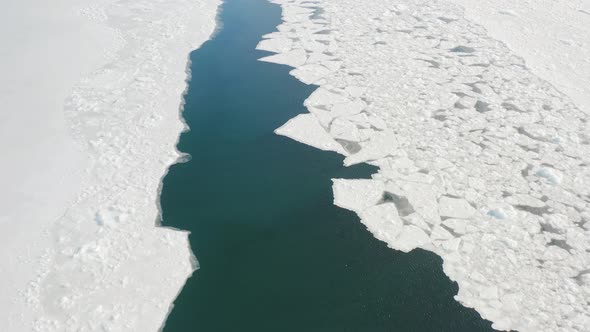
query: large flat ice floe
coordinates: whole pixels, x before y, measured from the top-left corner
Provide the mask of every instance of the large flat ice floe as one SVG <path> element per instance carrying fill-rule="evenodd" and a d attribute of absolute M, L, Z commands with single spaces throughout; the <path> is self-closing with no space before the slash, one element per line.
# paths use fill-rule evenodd
<path fill-rule="evenodd" d="M 497 329 L 525 331 L 590 331 L 590 143 L 588 73 L 590 12 L 588 2 L 560 0 L 533 2 L 488 1 L 274 0 L 283 7 L 283 23 L 276 32 L 265 36 L 257 48 L 277 53 L 261 60 L 295 67 L 291 74 L 306 83 L 320 86 L 305 102 L 310 113 L 295 117 L 276 132 L 322 149 L 345 154 L 345 164 L 370 163 L 381 168 L 371 179 L 334 179 L 335 204 L 356 212 L 370 231 L 392 248 L 405 251 L 420 247 L 442 256 L 444 272 L 459 285 L 458 301 L 475 309 Z M 510 18 L 509 28 L 493 18 L 495 14 Z M 467 17 L 457 3 L 467 6 Z"/>
<path fill-rule="evenodd" d="M 0 150 L 3 161 L 0 174 L 0 331 L 156 331 L 162 324 L 173 300 L 194 268 L 186 233 L 157 227 L 159 185 L 167 167 L 179 157 L 174 146 L 184 126 L 179 116 L 179 106 L 186 83 L 188 54 L 206 40 L 214 30 L 218 0 L 133 0 L 62 0 L 52 1 L 22 0 L 9 2 L 0 13 L 0 38 L 3 43 L 0 53 Z"/>

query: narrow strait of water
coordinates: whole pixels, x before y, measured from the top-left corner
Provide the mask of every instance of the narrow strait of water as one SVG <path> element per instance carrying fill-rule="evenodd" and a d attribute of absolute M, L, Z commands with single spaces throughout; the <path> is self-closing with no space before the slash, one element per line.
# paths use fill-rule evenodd
<path fill-rule="evenodd" d="M 458 287 L 443 274 L 440 257 L 419 249 L 406 254 L 389 249 L 368 232 L 354 213 L 338 208 L 332 204 L 331 178 L 368 178 L 377 169 L 366 165 L 344 168 L 342 157 L 334 153 L 321 151 L 274 134 L 273 130 L 298 114 L 307 112 L 302 103 L 316 87 L 305 85 L 289 75 L 290 67 L 256 61 L 269 53 L 253 50 L 263 34 L 272 32 L 280 22 L 280 7 L 263 0 L 225 0 L 219 17 L 222 31 L 192 54 L 192 74 L 183 115 L 191 130 L 181 135 L 178 149 L 193 156 L 189 162 L 172 166 L 164 180 L 161 201 L 164 225 L 191 231 L 190 243 L 201 267 L 189 280 L 176 301 L 164 328 L 164 332 L 209 331 L 447 331 L 457 332 L 492 331 L 489 321 L 482 320 L 475 311 L 463 307 L 453 299 Z"/>

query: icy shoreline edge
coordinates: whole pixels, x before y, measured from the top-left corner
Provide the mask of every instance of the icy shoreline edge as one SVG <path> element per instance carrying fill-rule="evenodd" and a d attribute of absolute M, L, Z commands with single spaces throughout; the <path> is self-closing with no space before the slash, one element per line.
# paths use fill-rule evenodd
<path fill-rule="evenodd" d="M 190 161 L 191 157 L 190 154 L 182 153 L 175 148 L 175 150 L 179 155 L 175 162 L 169 165 L 165 173 L 161 178 L 158 190 L 157 200 L 158 212 L 157 226 L 161 228 L 166 228 L 189 235 L 190 232 L 168 226 L 162 226 L 162 218 L 161 195 L 163 182 L 172 165 Z M 198 259 L 192 249 L 190 242 L 187 237 L 186 242 L 190 256 L 189 260 L 192 270 L 190 274 L 185 279 L 182 285 L 178 290 L 172 301 L 169 305 L 167 312 L 158 331 L 159 332 L 164 330 L 166 322 L 174 307 L 174 302 L 180 294 L 186 283 L 186 280 L 192 276 L 194 272 L 198 270 L 199 266 Z M 179 109 L 178 116 L 184 127 L 178 136 L 175 145 L 176 148 L 180 140 L 180 136 L 184 133 L 190 131 L 190 127 L 187 124 L 183 115 L 186 95 L 188 91 L 192 76 L 191 66 L 193 65 L 189 54 L 185 71 L 186 75 L 185 83 L 186 85 L 181 97 L 181 103 Z M 207 41 L 213 39 L 223 27 L 223 23 L 220 18 L 223 2 L 226 0 L 217 0 L 217 5 L 215 15 L 215 27 L 207 39 L 198 45 L 196 45 L 193 51 L 198 49 L 203 44 Z"/>

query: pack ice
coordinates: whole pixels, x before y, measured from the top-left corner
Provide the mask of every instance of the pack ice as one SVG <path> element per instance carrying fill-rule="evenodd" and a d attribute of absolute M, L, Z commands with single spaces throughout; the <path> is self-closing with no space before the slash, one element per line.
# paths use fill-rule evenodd
<path fill-rule="evenodd" d="M 369 163 L 380 167 L 372 179 L 334 180 L 334 204 L 355 211 L 374 236 L 396 250 L 427 249 L 441 256 L 445 273 L 460 286 L 456 299 L 468 307 L 473 307 L 498 330 L 539 331 L 590 331 L 590 132 L 588 117 L 588 86 L 589 59 L 574 52 L 589 53 L 590 8 L 587 2 L 542 1 L 547 7 L 497 0 L 475 2 L 467 0 L 440 1 L 273 0 L 283 7 L 283 24 L 261 41 L 257 48 L 276 53 L 261 60 L 295 67 L 290 73 L 303 82 L 320 86 L 305 102 L 309 113 L 296 116 L 276 132 L 324 150 L 337 151 L 345 156 L 345 164 Z M 455 3 L 465 5 L 469 17 L 480 17 L 484 27 L 465 17 L 464 10 Z M 538 58 L 532 48 L 547 44 L 546 55 Z M 492 17 L 510 19 L 511 31 Z M 567 31 L 577 32 L 564 43 Z M 573 55 L 561 61 L 559 52 Z M 576 72 L 564 79 L 563 72 Z"/>

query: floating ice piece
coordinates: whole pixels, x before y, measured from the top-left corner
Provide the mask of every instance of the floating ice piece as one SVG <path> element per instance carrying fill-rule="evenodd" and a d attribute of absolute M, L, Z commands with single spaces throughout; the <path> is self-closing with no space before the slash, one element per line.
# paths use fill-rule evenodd
<path fill-rule="evenodd" d="M 382 182 L 374 180 L 368 180 L 360 179 L 356 180 L 336 179 L 333 180 L 334 204 L 340 207 L 360 213 L 362 211 L 378 204 L 382 200 L 384 186 Z"/>
<path fill-rule="evenodd" d="M 326 53 L 315 52 L 311 54 L 310 54 L 308 59 L 307 62 L 307 63 L 311 64 L 312 63 L 321 63 L 321 62 L 333 59 L 333 57 L 325 54 Z"/>
<path fill-rule="evenodd" d="M 477 211 L 464 199 L 448 197 L 449 196 L 442 196 L 439 201 L 439 212 L 441 217 L 467 219 L 473 216 Z"/>
<path fill-rule="evenodd" d="M 364 223 L 367 227 L 375 236 L 381 240 L 389 243 L 395 240 L 398 235 L 402 232 L 403 223 L 394 204 L 380 204 L 368 208 L 360 212 L 360 215 Z"/>
<path fill-rule="evenodd" d="M 439 226 L 434 227 L 431 233 L 430 237 L 433 241 L 442 240 L 446 241 L 455 238 L 453 234 L 443 227 L 439 225 Z"/>
<path fill-rule="evenodd" d="M 493 209 L 489 210 L 487 214 L 493 218 L 502 220 L 507 218 L 507 216 L 503 209 L 497 208 L 495 209 Z"/>
<path fill-rule="evenodd" d="M 331 109 L 331 111 L 334 117 L 348 116 L 358 114 L 366 107 L 366 103 L 360 100 L 356 100 L 350 102 L 342 103 L 334 105 Z"/>
<path fill-rule="evenodd" d="M 552 214 L 545 217 L 544 221 L 542 222 L 543 228 L 553 233 L 561 234 L 565 234 L 569 228 L 573 226 L 566 215 L 558 214 Z"/>
<path fill-rule="evenodd" d="M 330 135 L 337 139 L 346 140 L 354 142 L 360 141 L 360 136 L 358 127 L 352 122 L 342 118 L 338 118 L 331 122 L 330 131 Z"/>
<path fill-rule="evenodd" d="M 304 103 L 307 106 L 325 106 L 332 105 L 349 102 L 349 99 L 347 95 L 343 93 L 339 93 L 335 91 L 326 88 L 320 87 L 313 92 Z"/>
<path fill-rule="evenodd" d="M 549 246 L 545 251 L 542 256 L 542 259 L 547 261 L 564 260 L 570 257 L 569 253 L 564 249 L 557 246 Z"/>
<path fill-rule="evenodd" d="M 293 67 L 298 67 L 304 65 L 307 59 L 306 51 L 302 49 L 296 49 L 294 50 L 285 52 L 261 58 L 260 61 L 269 62 L 287 65 Z"/>
<path fill-rule="evenodd" d="M 413 225 L 408 226 L 404 226 L 400 234 L 397 238 L 395 242 L 389 243 L 394 245 L 394 248 L 402 251 L 407 252 L 430 243 L 430 239 L 426 233 L 421 229 Z"/>
<path fill-rule="evenodd" d="M 382 158 L 388 155 L 393 155 L 397 149 L 397 136 L 393 130 L 383 130 L 385 131 L 376 132 L 367 143 L 366 142 L 361 151 L 353 155 L 348 156 L 343 163 L 348 166 L 377 159 Z"/>
<path fill-rule="evenodd" d="M 558 171 L 554 169 L 547 167 L 541 167 L 536 171 L 535 175 L 546 179 L 552 184 L 556 185 L 560 183 L 561 183 L 562 177 L 561 173 Z"/>
<path fill-rule="evenodd" d="M 290 74 L 297 78 L 302 82 L 307 84 L 311 84 L 315 83 L 333 71 L 320 64 L 308 64 L 310 65 L 305 65 L 291 71 Z"/>
<path fill-rule="evenodd" d="M 366 87 L 354 86 L 347 86 L 345 89 L 345 91 L 351 95 L 353 97 L 357 98 L 363 95 L 363 94 L 367 89 Z"/>
<path fill-rule="evenodd" d="M 335 141 L 323 128 L 313 114 L 301 114 L 292 119 L 275 131 L 275 133 L 291 138 L 295 140 L 315 147 L 322 150 L 333 151 L 346 155 L 347 153 L 342 146 Z"/>
<path fill-rule="evenodd" d="M 269 39 L 265 39 L 261 40 L 255 49 L 260 50 L 267 51 L 277 53 L 285 53 L 291 50 L 293 44 L 292 39 L 288 38 L 277 37 Z"/>
<path fill-rule="evenodd" d="M 454 236 L 460 236 L 471 232 L 477 230 L 476 226 L 469 225 L 469 221 L 464 219 L 447 219 L 442 222 L 442 224 L 447 230 L 451 231 Z"/>
<path fill-rule="evenodd" d="M 331 114 L 332 113 L 325 109 L 319 109 L 321 108 L 311 106 L 307 106 L 308 111 L 316 117 L 322 127 L 323 127 L 327 130 L 330 128 L 333 118 Z"/>
<path fill-rule="evenodd" d="M 396 182 L 400 185 L 396 186 L 390 185 L 386 186 L 386 190 L 390 192 L 396 193 L 400 196 L 405 197 L 412 208 L 414 210 L 429 224 L 433 225 L 437 225 L 440 223 L 441 219 L 439 214 L 437 200 L 434 187 L 428 183 L 412 182 L 408 177 L 404 177 Z"/>

